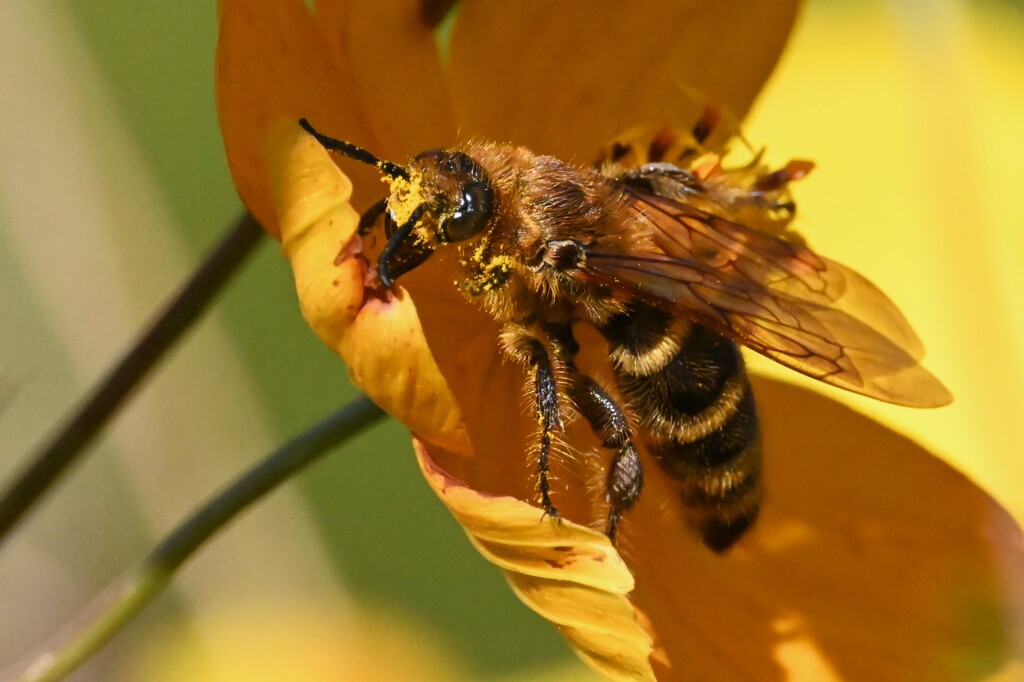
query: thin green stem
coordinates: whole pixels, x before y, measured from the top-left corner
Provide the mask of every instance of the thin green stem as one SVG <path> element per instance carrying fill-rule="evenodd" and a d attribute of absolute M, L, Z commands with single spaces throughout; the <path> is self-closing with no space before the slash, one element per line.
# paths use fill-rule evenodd
<path fill-rule="evenodd" d="M 79 456 L 117 411 L 141 381 L 166 352 L 194 323 L 258 244 L 263 231 L 250 215 L 246 214 L 238 219 L 146 332 L 137 341 L 128 353 L 100 380 L 49 441 L 44 443 L 30 456 L 26 465 L 5 487 L 0 499 L 0 543 L 4 540 L 20 520 Z"/>
<path fill-rule="evenodd" d="M 42 651 L 24 666 L 7 672 L 2 679 L 8 682 L 51 682 L 62 679 L 73 671 L 117 634 L 127 622 L 164 590 L 180 567 L 213 535 L 246 508 L 337 445 L 342 444 L 387 415 L 366 397 L 360 397 L 338 412 L 281 447 L 212 498 L 154 548 L 136 569 L 123 576 L 105 591 L 71 624 L 44 647 Z"/>

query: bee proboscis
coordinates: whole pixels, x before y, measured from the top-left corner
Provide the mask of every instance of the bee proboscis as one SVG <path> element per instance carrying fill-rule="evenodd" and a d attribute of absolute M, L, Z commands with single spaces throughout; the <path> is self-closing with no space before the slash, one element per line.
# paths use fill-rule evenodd
<path fill-rule="evenodd" d="M 611 455 L 605 486 L 609 510 L 605 533 L 614 541 L 623 514 L 637 501 L 644 483 L 638 447 L 643 445 L 678 484 L 688 521 L 714 551 L 729 548 L 756 519 L 761 499 L 761 448 L 756 407 L 738 343 L 822 382 L 884 401 L 916 407 L 940 406 L 951 401 L 950 393 L 920 363 L 924 349 L 904 317 L 881 291 L 853 270 L 813 253 L 787 227 L 796 210 L 787 185 L 811 169 L 810 162 L 796 161 L 771 172 L 756 159 L 743 167 L 726 169 L 720 154 L 703 146 L 715 120 L 705 116 L 687 137 L 665 130 L 653 134 L 640 149 L 640 161 L 627 159 L 638 148 L 616 142 L 595 169 L 580 168 L 517 146 L 480 142 L 422 152 L 404 166 L 381 160 L 360 147 L 319 134 L 303 119 L 299 124 L 329 150 L 377 167 L 389 180 L 392 192 L 364 213 L 359 228 L 365 235 L 382 215 L 388 240 L 376 264 L 379 283 L 386 288 L 440 249 L 457 249 L 462 270 L 457 286 L 472 301 L 501 324 L 501 351 L 526 369 L 540 428 L 535 448 L 540 503 L 546 515 L 558 518 L 548 479 L 553 437 L 561 431 L 568 407 L 582 416 Z M 615 386 L 604 385 L 577 368 L 573 324 L 591 324 L 607 342 Z"/>

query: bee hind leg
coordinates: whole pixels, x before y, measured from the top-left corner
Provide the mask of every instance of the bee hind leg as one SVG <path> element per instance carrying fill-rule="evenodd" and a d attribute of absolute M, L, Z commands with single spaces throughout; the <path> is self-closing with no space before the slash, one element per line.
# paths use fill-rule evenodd
<path fill-rule="evenodd" d="M 638 500 L 643 481 L 642 467 L 627 417 L 612 397 L 596 381 L 580 372 L 573 362 L 579 348 L 568 325 L 546 325 L 540 330 L 531 330 L 523 325 L 509 323 L 502 332 L 503 347 L 508 356 L 527 365 L 532 371 L 532 393 L 541 435 L 537 458 L 538 490 L 545 515 L 557 519 L 561 517 L 550 496 L 549 465 L 554 434 L 563 432 L 559 381 L 563 384 L 568 397 L 606 447 L 614 451 L 606 479 L 606 496 L 610 509 L 605 533 L 614 543 L 622 515 Z M 550 356 L 542 337 L 551 347 L 553 352 Z"/>
<path fill-rule="evenodd" d="M 603 441 L 603 446 L 615 451 L 609 467 L 606 485 L 606 495 L 610 509 L 605 533 L 614 544 L 620 520 L 625 511 L 635 503 L 639 496 L 643 483 L 643 471 L 639 456 L 633 441 L 627 418 L 621 409 L 607 392 L 594 380 L 578 373 L 574 379 L 573 398 L 578 408 L 593 430 Z"/>
<path fill-rule="evenodd" d="M 626 415 L 610 394 L 596 381 L 580 372 L 573 362 L 579 347 L 572 335 L 571 327 L 564 325 L 555 325 L 546 330 L 558 361 L 563 369 L 569 386 L 570 396 L 580 414 L 586 419 L 594 433 L 601 439 L 604 447 L 614 451 L 608 470 L 606 482 L 606 496 L 610 509 L 605 533 L 614 544 L 620 520 L 623 515 L 638 499 L 643 483 L 643 470 Z"/>

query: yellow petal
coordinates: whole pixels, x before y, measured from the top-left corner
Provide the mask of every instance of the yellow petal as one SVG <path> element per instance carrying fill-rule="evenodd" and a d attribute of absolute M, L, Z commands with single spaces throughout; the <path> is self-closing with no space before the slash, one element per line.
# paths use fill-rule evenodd
<path fill-rule="evenodd" d="M 590 162 L 600 145 L 630 127 L 640 124 L 691 126 L 707 102 L 725 106 L 738 117 L 744 115 L 775 64 L 792 27 L 798 4 L 797 0 L 770 0 L 715 2 L 649 0 L 625 3 L 614 0 L 600 0 L 586 3 L 464 3 L 455 24 L 451 50 L 451 92 L 463 134 L 523 144 L 537 151 L 583 162 Z"/>
<path fill-rule="evenodd" d="M 422 445 L 415 442 L 418 460 L 428 482 L 466 531 L 470 539 L 482 554 L 503 569 L 517 595 L 529 606 L 558 627 L 584 661 L 612 680 L 654 680 L 648 659 L 652 646 L 650 638 L 638 624 L 635 612 L 625 596 L 633 587 L 632 576 L 604 535 L 568 521 L 558 523 L 551 519 L 541 519 L 538 509 L 512 497 L 484 495 L 468 487 L 438 467 Z"/>
<path fill-rule="evenodd" d="M 1024 254 L 1024 204 L 1019 200 L 1024 134 L 1024 15 L 1004 3 L 927 3 L 916 6 L 869 1 L 865 3 L 821 3 L 809 7 L 800 34 L 755 121 L 758 139 L 779 140 L 772 148 L 812 153 L 819 166 L 799 195 L 804 234 L 823 255 L 833 256 L 865 273 L 899 304 L 928 348 L 927 364 L 953 391 L 955 403 L 939 412 L 903 410 L 871 401 L 857 401 L 857 407 L 918 440 L 970 475 L 1024 522 L 1024 469 L 1019 421 L 1024 408 L 1024 284 L 1020 254 Z M 871 50 L 863 50 L 863 36 L 871 34 Z"/>
<path fill-rule="evenodd" d="M 270 154 L 273 173 L 271 177 L 276 221 L 280 227 L 282 252 L 292 265 L 299 299 L 306 320 L 326 345 L 334 350 L 363 305 L 363 262 L 357 258 L 337 259 L 344 248 L 354 242 L 358 215 L 350 205 L 352 186 L 348 178 L 338 170 L 321 146 L 293 122 L 281 119 L 273 133 Z"/>
<path fill-rule="evenodd" d="M 294 123 L 281 120 L 274 129 L 271 155 L 275 172 L 271 180 L 284 253 L 292 265 L 303 315 L 323 342 L 345 360 L 354 383 L 391 414 L 399 415 L 410 429 L 426 441 L 466 456 L 472 452 L 456 402 L 429 352 L 411 298 L 400 293 L 382 298 L 368 297 L 364 290 L 365 262 L 358 253 L 360 239 L 355 233 L 358 217 L 350 204 L 351 184 L 320 145 Z"/>
<path fill-rule="evenodd" d="M 402 416 L 403 423 L 416 435 L 461 457 L 472 456 L 473 450 L 461 418 L 461 411 L 450 390 L 448 383 L 437 367 L 424 339 L 416 308 L 411 298 L 400 292 L 384 300 L 372 298 L 365 303 L 351 326 L 340 339 L 336 350 L 346 362 L 352 381 L 389 413 Z"/>

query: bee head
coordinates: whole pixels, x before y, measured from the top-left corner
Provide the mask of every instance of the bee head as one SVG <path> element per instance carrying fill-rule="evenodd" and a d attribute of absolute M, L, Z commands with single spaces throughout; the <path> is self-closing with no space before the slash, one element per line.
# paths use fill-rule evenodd
<path fill-rule="evenodd" d="M 494 195 L 490 180 L 482 167 L 471 157 L 460 151 L 435 149 L 423 152 L 416 156 L 409 167 L 413 174 L 419 176 L 421 184 L 419 191 L 422 198 L 428 204 L 427 215 L 430 219 L 432 236 L 439 245 L 463 241 L 479 234 L 488 222 L 493 212 Z"/>
<path fill-rule="evenodd" d="M 378 260 L 378 277 L 384 286 L 391 287 L 397 277 L 422 264 L 438 246 L 467 240 L 481 233 L 494 213 L 494 191 L 487 173 L 474 159 L 462 152 L 453 150 L 429 150 L 418 154 L 406 168 L 380 159 L 356 145 L 320 135 L 304 118 L 299 124 L 328 150 L 376 167 L 387 177 L 392 190 L 385 204 L 385 228 L 388 241 Z"/>

